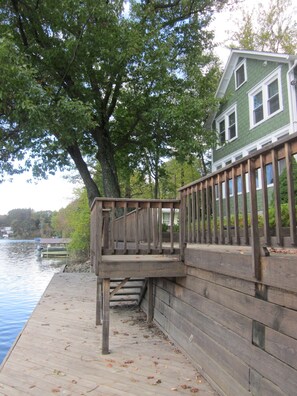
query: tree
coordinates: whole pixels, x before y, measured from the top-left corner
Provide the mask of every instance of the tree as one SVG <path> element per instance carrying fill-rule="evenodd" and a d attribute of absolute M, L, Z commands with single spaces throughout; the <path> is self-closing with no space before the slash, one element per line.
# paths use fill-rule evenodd
<path fill-rule="evenodd" d="M 279 187 L 281 204 L 287 204 L 288 202 L 288 191 L 287 172 L 287 168 L 285 168 L 282 172 L 279 179 Z M 293 156 L 292 161 L 292 169 L 294 190 L 295 204 L 296 206 L 297 204 L 297 162 Z"/>
<path fill-rule="evenodd" d="M 153 99 L 157 98 L 159 109 L 167 102 L 179 123 L 169 149 L 182 150 L 183 132 L 192 116 L 191 112 L 178 110 L 179 105 L 188 102 L 193 93 L 189 85 L 195 69 L 199 71 L 194 102 L 196 107 L 203 102 L 202 110 L 197 112 L 187 132 L 188 139 L 201 133 L 205 110 L 210 111 L 213 106 L 213 86 L 205 87 L 203 77 L 212 73 L 212 69 L 216 67 L 211 51 L 212 34 L 207 28 L 214 11 L 224 6 L 227 0 L 217 2 L 213 0 L 137 1 L 118 0 L 102 2 L 95 0 L 82 1 L 78 0 L 45 1 L 27 0 L 0 0 L 1 7 L 0 20 L 0 70 L 3 83 L 0 88 L 0 170 L 12 174 L 31 168 L 35 177 L 46 177 L 47 173 L 75 164 L 86 187 L 89 205 L 97 195 L 120 197 L 120 188 L 118 167 L 125 166 L 129 172 L 145 150 L 152 130 L 148 120 L 152 120 L 156 104 Z M 104 191 L 100 191 L 88 163 L 94 164 L 99 163 Z M 134 150 L 136 136 L 140 150 Z M 200 140 L 207 141 L 208 136 L 202 135 Z M 186 147 L 193 151 L 193 146 L 188 143 Z M 183 92 L 188 98 L 183 102 Z M 167 137 L 164 133 L 162 143 Z"/>
<path fill-rule="evenodd" d="M 243 10 L 241 19 L 237 31 L 232 34 L 230 39 L 231 43 L 231 47 L 242 48 L 249 50 L 269 51 L 277 53 L 280 52 L 291 54 L 295 54 L 297 50 L 297 33 L 296 10 L 294 11 L 291 0 L 270 0 L 267 10 L 261 3 L 250 12 Z"/>

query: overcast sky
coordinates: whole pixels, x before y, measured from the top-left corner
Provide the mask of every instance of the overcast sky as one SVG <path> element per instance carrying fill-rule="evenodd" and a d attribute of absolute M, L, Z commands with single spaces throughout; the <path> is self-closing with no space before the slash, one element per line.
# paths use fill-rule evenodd
<path fill-rule="evenodd" d="M 61 174 L 49 177 L 49 179 L 35 183 L 27 183 L 28 176 L 15 176 L 12 182 L 5 182 L 0 185 L 0 215 L 7 214 L 10 210 L 18 208 L 31 208 L 36 211 L 43 210 L 57 210 L 68 205 L 73 198 L 73 190 L 74 186 L 63 178 Z M 226 37 L 226 29 L 233 25 L 230 23 L 234 18 L 234 14 L 232 18 L 229 11 L 220 14 L 215 20 L 214 25 L 216 32 L 216 42 L 222 42 Z M 217 53 L 220 57 L 224 66 L 229 56 L 229 50 L 221 46 Z M 242 6 L 246 9 L 250 9 L 256 4 L 261 2 L 257 0 L 247 0 L 242 2 Z M 262 4 L 268 4 L 269 0 L 262 0 Z"/>

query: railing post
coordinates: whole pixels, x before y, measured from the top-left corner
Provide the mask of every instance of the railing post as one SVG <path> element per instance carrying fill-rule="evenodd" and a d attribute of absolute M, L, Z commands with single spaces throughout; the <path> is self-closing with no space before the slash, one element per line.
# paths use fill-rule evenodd
<path fill-rule="evenodd" d="M 249 180 L 250 194 L 251 228 L 251 233 L 252 255 L 252 263 L 254 275 L 257 280 L 261 280 L 261 276 L 260 261 L 261 257 L 260 252 L 260 244 L 258 222 L 258 214 L 257 201 L 256 178 L 256 171 L 253 159 L 248 159 L 248 168 Z"/>
<path fill-rule="evenodd" d="M 296 218 L 295 200 L 294 187 L 293 175 L 292 156 L 291 147 L 289 143 L 285 143 L 285 148 L 286 163 L 287 173 L 288 196 L 288 202 L 290 217 L 290 237 L 291 245 L 296 246 L 297 244 Z"/>
<path fill-rule="evenodd" d="M 102 354 L 109 354 L 109 336 L 110 314 L 110 279 L 103 279 L 103 321 L 102 326 Z"/>
<path fill-rule="evenodd" d="M 180 255 L 181 261 L 184 261 L 184 253 L 186 241 L 185 237 L 186 219 L 186 194 L 183 190 L 180 195 L 180 202 L 181 200 L 180 207 L 180 214 L 179 212 L 180 220 L 179 234 L 180 246 Z"/>

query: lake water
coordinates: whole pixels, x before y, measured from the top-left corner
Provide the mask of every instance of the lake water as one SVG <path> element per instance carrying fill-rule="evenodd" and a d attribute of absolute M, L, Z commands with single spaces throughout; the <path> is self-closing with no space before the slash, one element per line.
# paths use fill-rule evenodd
<path fill-rule="evenodd" d="M 36 244 L 32 241 L 24 241 L 0 240 L 0 365 L 14 341 L 23 328 L 25 324 L 41 297 L 54 274 L 60 271 L 62 266 L 67 263 L 67 259 L 41 259 L 36 256 Z"/>

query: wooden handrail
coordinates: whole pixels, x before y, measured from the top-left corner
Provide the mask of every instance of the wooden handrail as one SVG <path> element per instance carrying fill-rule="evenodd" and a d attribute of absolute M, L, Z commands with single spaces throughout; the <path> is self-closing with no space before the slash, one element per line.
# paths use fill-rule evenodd
<path fill-rule="evenodd" d="M 180 253 L 179 242 L 174 240 L 173 226 L 175 219 L 175 214 L 179 214 L 180 200 L 173 199 L 169 200 L 129 199 L 97 198 L 93 201 L 91 216 L 91 260 L 96 273 L 98 273 L 98 263 L 104 254 L 164 254 L 176 254 Z M 162 213 L 163 209 L 168 209 L 171 223 L 168 242 L 163 240 L 162 219 Z"/>
<path fill-rule="evenodd" d="M 181 239 L 181 246 L 192 243 L 251 245 L 255 277 L 256 279 L 260 278 L 259 264 L 262 245 L 267 246 L 283 246 L 287 244 L 297 246 L 296 213 L 297 198 L 294 193 L 293 162 L 297 156 L 297 133 L 294 133 L 260 150 L 179 189 L 181 200 L 181 217 L 183 221 L 183 227 Z M 280 174 L 279 169 L 281 160 L 285 162 L 288 193 L 285 205 L 281 202 L 280 191 Z M 285 237 L 282 219 L 284 209 L 290 213 L 289 237 Z M 273 181 L 273 185 L 267 185 L 268 169 Z M 274 230 L 271 230 L 272 217 L 274 220 Z"/>

